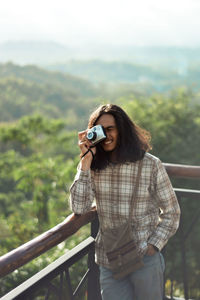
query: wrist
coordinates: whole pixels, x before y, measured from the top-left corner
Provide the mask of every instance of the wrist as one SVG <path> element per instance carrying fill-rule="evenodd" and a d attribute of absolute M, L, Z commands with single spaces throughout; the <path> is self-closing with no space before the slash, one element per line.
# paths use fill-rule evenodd
<path fill-rule="evenodd" d="M 93 151 L 89 148 L 82 156 L 81 154 L 81 164 L 80 162 L 81 168 L 84 172 L 85 171 L 89 169 L 90 169 L 93 158 L 94 160 L 94 155 Z"/>
<path fill-rule="evenodd" d="M 86 171 L 90 169 L 92 161 L 92 158 L 87 158 L 85 157 L 81 159 L 80 166 L 81 170 Z"/>

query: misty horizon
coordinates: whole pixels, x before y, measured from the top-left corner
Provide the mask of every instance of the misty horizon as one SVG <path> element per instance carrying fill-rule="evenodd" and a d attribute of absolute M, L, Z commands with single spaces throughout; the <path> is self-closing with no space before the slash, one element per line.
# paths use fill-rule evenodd
<path fill-rule="evenodd" d="M 47 64 L 64 63 L 71 60 L 93 60 L 116 61 L 121 61 L 146 65 L 171 65 L 169 64 L 180 66 L 185 68 L 190 62 L 199 61 L 199 48 L 197 47 L 150 46 L 121 45 L 103 44 L 103 43 L 81 45 L 63 44 L 52 41 L 24 40 L 18 41 L 9 41 L 4 43 L 0 43 L 0 62 L 5 62 L 10 61 L 21 64 L 36 64 L 43 65 Z"/>
<path fill-rule="evenodd" d="M 60 0 L 50 2 L 46 0 L 41 1 L 37 0 L 31 1 L 19 0 L 16 2 L 9 0 L 1 4 L 0 17 L 0 39 L 1 43 L 9 41 L 27 41 L 31 40 L 48 42 L 46 41 L 52 41 L 64 45 L 80 46 L 105 45 L 109 44 L 115 47 L 123 46 L 148 47 L 156 46 L 169 47 L 200 47 L 200 38 L 199 34 L 200 24 L 200 2 L 196 0 L 168 0 L 166 3 L 158 0 L 141 0 L 140 2 L 131 0 L 118 1 L 112 0 L 99 2 L 90 0 L 81 1 L 81 0 L 68 1 Z"/>

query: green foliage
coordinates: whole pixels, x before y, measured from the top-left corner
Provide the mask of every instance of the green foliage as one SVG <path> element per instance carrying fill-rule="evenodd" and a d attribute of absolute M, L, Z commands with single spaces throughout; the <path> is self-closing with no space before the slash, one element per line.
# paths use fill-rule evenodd
<path fill-rule="evenodd" d="M 69 145 L 74 138 L 73 134 L 67 132 L 63 121 L 59 120 L 48 120 L 38 116 L 34 117 L 25 117 L 18 122 L 5 125 L 4 123 L 0 128 L 0 147 L 1 151 L 0 156 L 0 162 L 1 166 L 0 171 L 0 176 L 1 180 L 0 185 L 0 206 L 7 223 L 20 223 L 17 230 L 21 232 L 19 240 L 15 238 L 19 235 L 15 232 L 13 236 L 17 243 L 9 243 L 14 246 L 21 244 L 23 236 L 23 242 L 31 238 L 33 227 L 35 235 L 44 230 L 43 224 L 53 225 L 67 215 L 67 206 L 65 202 L 65 184 L 72 182 L 75 171 L 75 164 L 72 159 L 72 151 Z M 57 213 L 58 219 L 49 221 L 49 212 L 48 203 L 51 198 L 63 204 L 63 206 L 54 210 Z M 32 226 L 29 221 L 26 229 L 29 233 L 28 238 L 23 227 L 27 220 L 32 220 Z M 59 139 L 65 142 L 59 144 L 59 151 L 51 146 L 57 143 Z M 73 157 L 79 153 L 75 150 Z M 66 148 L 65 143 L 69 143 Z M 22 223 L 22 218 L 26 220 Z M 11 231 L 15 230 L 14 226 Z"/>
<path fill-rule="evenodd" d="M 0 248 L 2 255 L 26 242 L 62 221 L 71 213 L 69 209 L 66 194 L 75 174 L 78 156 L 78 147 L 74 147 L 77 139 L 75 133 L 67 130 L 67 123 L 60 119 L 46 119 L 38 115 L 35 116 L 25 117 L 14 123 L 1 123 L 0 128 L 0 209 L 1 213 L 0 220 L 0 241 L 1 239 Z M 58 257 L 64 250 L 64 248 L 58 251 L 52 251 L 50 258 L 47 254 L 38 259 L 40 263 L 32 262 L 18 271 L 3 279 L 0 285 L 0 293 L 3 294 L 11 288 L 19 284 L 23 280 L 40 269 L 41 266 L 41 258 L 43 267 Z M 69 240 L 65 246 L 65 250 L 69 247 L 73 247 L 74 243 Z M 88 231 L 86 227 L 82 236 L 85 237 Z M 81 241 L 77 235 L 76 242 Z"/>
<path fill-rule="evenodd" d="M 151 132 L 152 137 L 153 153 L 161 158 L 165 162 L 188 164 L 198 164 L 200 159 L 199 146 L 199 141 L 197 137 L 200 131 L 199 118 L 200 106 L 199 95 L 195 95 L 191 92 L 185 89 L 180 89 L 173 92 L 168 96 L 161 95 L 157 94 L 151 97 L 140 100 L 134 99 L 125 99 L 121 98 L 120 101 L 131 117 L 141 126 Z"/>

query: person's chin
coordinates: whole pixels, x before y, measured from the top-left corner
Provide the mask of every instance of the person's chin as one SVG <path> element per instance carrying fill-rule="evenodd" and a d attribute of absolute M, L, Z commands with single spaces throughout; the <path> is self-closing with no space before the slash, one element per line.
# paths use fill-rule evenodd
<path fill-rule="evenodd" d="M 109 145 L 104 145 L 103 148 L 105 152 L 112 152 L 115 148 L 113 146 Z"/>

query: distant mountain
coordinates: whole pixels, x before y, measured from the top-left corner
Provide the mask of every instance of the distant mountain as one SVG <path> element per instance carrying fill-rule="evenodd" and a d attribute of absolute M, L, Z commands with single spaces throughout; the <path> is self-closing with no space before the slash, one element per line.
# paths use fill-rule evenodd
<path fill-rule="evenodd" d="M 194 90 L 199 90 L 200 84 L 200 63 L 196 62 L 197 63 L 190 62 L 184 64 L 183 62 L 176 66 L 175 63 L 171 63 L 169 67 L 160 65 L 145 65 L 120 61 L 107 61 L 93 60 L 87 61 L 74 60 L 61 64 L 57 64 L 49 65 L 47 68 L 51 70 L 72 74 L 90 81 L 96 84 L 112 84 L 115 91 L 117 86 L 118 85 L 129 85 L 128 90 L 132 86 L 141 90 L 149 90 L 149 92 L 157 91 L 160 92 L 165 92 L 181 86 L 185 86 Z"/>
<path fill-rule="evenodd" d="M 69 128 L 74 128 L 74 126 L 80 126 L 80 128 L 84 128 L 83 123 L 87 120 L 88 112 L 92 105 L 96 107 L 96 103 L 95 98 L 99 95 L 98 91 L 91 83 L 77 77 L 57 72 L 48 71 L 38 67 L 29 65 L 27 66 L 21 66 L 11 63 L 7 63 L 5 64 L 0 64 L 0 122 L 14 121 L 26 115 L 40 114 L 52 118 L 63 118 L 69 120 Z"/>
<path fill-rule="evenodd" d="M 200 48 L 162 47 L 152 47 L 118 46 L 95 44 L 97 45 L 67 46 L 52 42 L 22 41 L 16 42 L 8 42 L 0 45 L 0 61 L 7 61 L 14 62 L 11 74 L 15 71 L 15 63 L 22 65 L 17 68 L 15 76 L 20 78 L 25 75 L 24 79 L 39 80 L 43 83 L 61 85 L 63 86 L 63 82 L 68 86 L 67 76 L 71 85 L 73 81 L 73 87 L 83 92 L 85 88 L 85 95 L 98 95 L 104 98 L 107 96 L 106 92 L 108 85 L 115 84 L 108 89 L 116 92 L 116 85 L 129 85 L 128 90 L 138 89 L 150 93 L 155 91 L 164 92 L 177 87 L 184 86 L 197 90 L 200 85 Z M 6 68 L 1 65 L 0 76 L 6 72 L 9 77 L 9 63 Z M 30 64 L 42 67 L 42 70 L 31 70 Z M 93 92 L 99 84 L 103 84 L 104 88 L 101 87 L 98 91 Z M 52 72 L 47 74 L 47 69 Z M 76 77 L 72 82 L 71 77 Z"/>
<path fill-rule="evenodd" d="M 25 64 L 40 64 L 64 61 L 72 57 L 74 50 L 69 47 L 53 42 L 28 41 L 8 41 L 10 42 L 0 44 L 0 62 L 4 62 L 11 61 L 16 63 Z"/>
<path fill-rule="evenodd" d="M 200 62 L 200 48 L 168 47 L 138 47 L 131 45 L 116 46 L 104 44 L 97 44 L 73 45 L 63 45 L 55 42 L 37 41 L 8 41 L 10 42 L 0 44 L 0 62 L 4 62 L 11 61 L 20 64 L 34 64 L 45 65 L 58 63 L 62 64 L 72 59 L 79 60 L 93 60 L 116 61 L 120 61 L 142 65 L 149 65 L 157 67 L 160 66 L 166 66 L 170 69 L 175 69 L 180 72 L 184 72 L 188 65 L 194 62 Z"/>
<path fill-rule="evenodd" d="M 117 82 L 126 83 L 130 83 L 148 81 L 159 80 L 164 77 L 163 70 L 158 68 L 146 65 L 142 65 L 130 63 L 117 61 L 106 61 L 96 60 L 84 61 L 76 60 L 72 60 L 62 64 L 53 64 L 46 67 L 51 70 L 56 70 L 65 73 L 73 74 L 74 76 L 78 76 L 85 79 L 95 83 L 103 82 L 112 83 L 119 83 Z"/>

